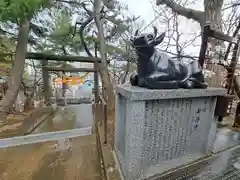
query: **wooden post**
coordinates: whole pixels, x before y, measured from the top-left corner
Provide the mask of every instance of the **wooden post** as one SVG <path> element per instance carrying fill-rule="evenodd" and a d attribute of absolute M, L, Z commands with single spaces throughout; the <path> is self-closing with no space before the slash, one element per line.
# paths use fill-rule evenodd
<path fill-rule="evenodd" d="M 210 25 L 206 25 L 204 28 L 202 38 L 202 42 L 200 50 L 199 59 L 199 63 L 203 69 L 203 67 L 205 59 L 205 57 L 207 49 L 209 33 L 210 29 Z"/>
<path fill-rule="evenodd" d="M 98 103 L 99 101 L 99 85 L 98 70 L 98 64 L 96 63 L 94 63 L 94 71 L 95 69 L 94 74 L 94 89 L 95 103 Z"/>
<path fill-rule="evenodd" d="M 49 98 L 50 94 L 49 79 L 49 75 L 48 71 L 44 68 L 42 68 L 43 82 L 44 93 L 45 103 L 46 105 L 50 105 L 50 96 Z M 48 61 L 42 61 L 42 67 L 46 67 L 48 65 Z"/>

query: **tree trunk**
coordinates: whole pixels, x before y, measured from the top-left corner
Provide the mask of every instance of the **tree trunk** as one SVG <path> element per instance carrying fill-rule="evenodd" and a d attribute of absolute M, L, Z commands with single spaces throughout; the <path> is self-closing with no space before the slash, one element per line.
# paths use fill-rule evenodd
<path fill-rule="evenodd" d="M 102 64 L 99 64 L 100 74 L 102 82 L 103 89 L 105 94 L 104 93 L 104 97 L 107 101 L 108 105 L 108 111 L 110 112 L 114 112 L 115 102 L 115 98 L 114 94 L 113 85 L 111 81 L 110 75 L 107 68 Z"/>
<path fill-rule="evenodd" d="M 45 102 L 44 103 L 48 106 L 52 105 L 51 104 L 50 100 L 51 94 L 50 89 L 51 91 L 49 80 L 49 72 L 43 67 L 46 67 L 48 65 L 48 61 L 42 61 L 42 66 L 43 66 L 42 70 L 43 82 L 43 90 Z"/>
<path fill-rule="evenodd" d="M 223 0 L 204 0 L 205 20 L 205 22 L 209 22 L 211 26 L 211 28 L 214 28 L 215 30 L 222 31 L 222 18 L 221 11 L 223 4 Z"/>
<path fill-rule="evenodd" d="M 222 30 L 222 18 L 221 11 L 223 4 L 223 0 L 204 0 L 205 18 L 205 23 L 209 23 L 211 27 L 212 28 L 216 30 L 221 32 Z M 214 53 L 212 53 L 209 58 L 209 61 L 207 61 L 207 69 L 212 71 L 215 72 L 215 76 L 214 74 L 208 83 L 211 86 L 216 87 L 220 87 L 221 85 L 221 81 L 223 81 L 223 79 L 221 73 L 222 72 L 226 71 L 225 70 L 222 66 L 212 63 L 214 59 L 219 60 L 219 52 L 216 52 L 216 46 L 218 46 L 223 47 L 224 45 L 223 41 L 219 41 L 213 38 L 209 40 L 210 47 L 209 50 Z"/>
<path fill-rule="evenodd" d="M 34 109 L 34 102 L 35 88 L 36 88 L 35 85 L 34 83 L 34 85 L 33 87 L 28 87 L 25 85 L 23 85 L 24 87 L 23 86 L 24 90 L 24 94 L 25 98 L 24 105 L 24 111 L 26 112 L 30 110 Z M 35 82 L 37 81 L 33 82 L 35 83 Z"/>
<path fill-rule="evenodd" d="M 2 104 L 3 112 L 3 113 L 0 117 L 0 121 L 5 120 L 8 112 L 13 106 L 19 92 L 22 76 L 24 71 L 25 59 L 27 48 L 28 41 L 29 25 L 29 21 L 30 20 L 26 19 L 22 23 L 19 28 L 18 39 L 18 41 L 16 49 L 16 53 L 11 73 L 11 76 L 8 81 L 8 89 L 5 96 L 4 96 Z"/>
<path fill-rule="evenodd" d="M 106 48 L 106 45 L 104 35 L 103 25 L 101 21 L 100 14 L 100 4 L 101 4 L 100 0 L 95 0 L 94 3 L 94 11 L 96 16 L 95 17 L 95 21 L 98 31 L 98 37 L 100 42 L 100 46 L 101 62 L 99 65 L 100 73 L 102 80 L 102 85 L 106 93 L 105 97 L 107 101 L 108 105 L 108 111 L 110 112 L 114 112 L 115 103 L 115 99 L 114 94 L 113 85 L 111 82 L 111 80 L 109 72 L 107 66 Z"/>
<path fill-rule="evenodd" d="M 30 110 L 34 109 L 34 100 L 32 95 L 26 95 L 25 93 L 26 100 L 25 98 L 24 107 L 24 111 L 26 112 Z"/>

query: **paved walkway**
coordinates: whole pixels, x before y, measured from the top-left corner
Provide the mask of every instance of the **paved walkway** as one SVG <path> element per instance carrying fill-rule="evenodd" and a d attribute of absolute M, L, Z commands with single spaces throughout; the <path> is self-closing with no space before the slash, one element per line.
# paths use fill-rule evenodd
<path fill-rule="evenodd" d="M 23 145 L 15 147 L 4 148 L 0 149 L 0 179 L 3 180 L 71 180 L 100 180 L 99 166 L 97 158 L 96 146 L 95 141 L 95 135 L 90 135 L 92 136 L 79 137 L 39 143 L 35 143 L 27 145 Z"/>
<path fill-rule="evenodd" d="M 100 180 L 100 165 L 97 157 L 96 142 L 96 134 L 91 134 L 91 130 L 93 123 L 92 104 L 83 104 L 81 105 L 77 105 L 58 108 L 57 112 L 50 116 L 31 133 L 31 135 L 10 138 L 0 139 L 0 179 L 3 180 L 79 180 Z"/>
<path fill-rule="evenodd" d="M 89 104 L 69 105 L 70 106 L 62 107 L 58 107 L 54 117 L 51 117 L 44 121 L 39 127 L 34 130 L 31 134 L 34 134 L 48 132 L 53 132 L 60 131 L 77 129 L 82 128 L 88 128 L 92 127 L 93 123 L 92 105 L 91 103 Z"/>
<path fill-rule="evenodd" d="M 72 105 L 64 107 L 58 107 L 56 112 L 49 116 L 50 110 L 45 112 L 40 111 L 39 113 L 33 113 L 36 115 L 29 116 L 32 112 L 25 115 L 26 116 L 20 115 L 16 115 L 12 117 L 9 117 L 8 122 L 0 127 L 0 139 L 21 136 L 28 134 L 33 134 L 53 132 L 78 129 L 81 128 L 89 128 L 91 132 L 91 128 L 93 124 L 92 103 L 86 104 Z"/>

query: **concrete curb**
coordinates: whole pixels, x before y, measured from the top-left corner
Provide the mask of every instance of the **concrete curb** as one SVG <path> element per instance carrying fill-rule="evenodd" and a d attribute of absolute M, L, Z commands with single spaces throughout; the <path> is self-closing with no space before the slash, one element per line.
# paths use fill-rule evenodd
<path fill-rule="evenodd" d="M 89 128 L 83 128 L 79 129 L 69 130 L 54 132 L 43 133 L 37 134 L 33 134 L 29 135 L 21 136 L 10 138 L 0 139 L 0 148 L 5 148 L 10 147 L 23 145 L 37 143 L 49 141 L 53 141 L 61 139 L 65 139 L 82 136 L 91 135 L 92 127 L 87 127 Z"/>

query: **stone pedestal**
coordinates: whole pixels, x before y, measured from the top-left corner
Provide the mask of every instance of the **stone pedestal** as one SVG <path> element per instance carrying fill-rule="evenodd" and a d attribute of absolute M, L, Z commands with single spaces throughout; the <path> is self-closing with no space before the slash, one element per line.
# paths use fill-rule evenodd
<path fill-rule="evenodd" d="M 118 86 L 116 90 L 117 91 L 116 102 L 116 116 L 115 139 L 115 151 L 116 159 L 123 177 L 127 180 L 133 180 L 142 179 L 153 175 L 190 162 L 206 155 L 212 148 L 216 133 L 217 123 L 217 118 L 214 114 L 217 96 L 222 96 L 226 94 L 224 89 L 217 88 L 197 89 L 151 90 L 137 87 L 133 87 L 129 86 Z"/>

